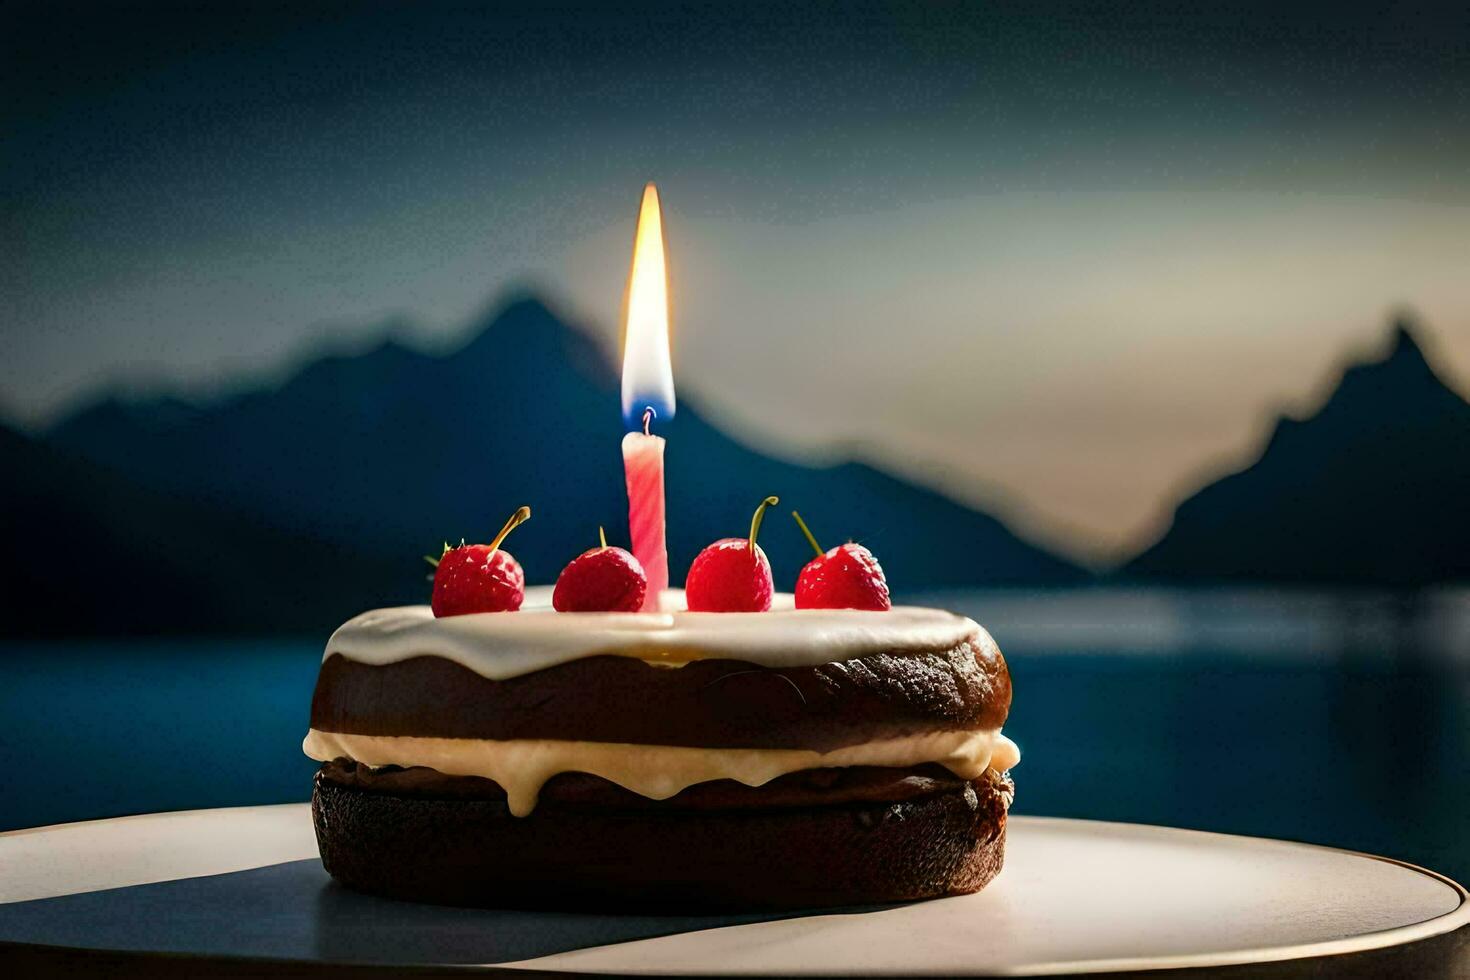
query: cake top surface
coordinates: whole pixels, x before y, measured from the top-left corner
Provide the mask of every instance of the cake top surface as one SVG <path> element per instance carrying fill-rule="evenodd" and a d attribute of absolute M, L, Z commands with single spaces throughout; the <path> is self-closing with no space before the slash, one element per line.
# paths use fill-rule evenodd
<path fill-rule="evenodd" d="M 756 613 L 702 613 L 685 611 L 682 590 L 666 590 L 660 598 L 661 611 L 642 613 L 558 613 L 551 610 L 551 587 L 528 587 L 522 610 L 435 618 L 428 606 L 393 607 L 365 612 L 342 625 L 329 640 L 323 658 L 336 654 L 358 662 L 385 664 L 420 656 L 443 656 L 493 680 L 506 679 L 592 655 L 619 655 L 677 667 L 692 660 L 730 659 L 776 668 L 810 666 L 885 653 L 899 653 L 948 648 L 978 635 L 981 643 L 994 643 L 973 620 L 939 609 L 898 606 L 886 611 L 795 609 L 790 594 L 777 594 L 771 611 Z"/>

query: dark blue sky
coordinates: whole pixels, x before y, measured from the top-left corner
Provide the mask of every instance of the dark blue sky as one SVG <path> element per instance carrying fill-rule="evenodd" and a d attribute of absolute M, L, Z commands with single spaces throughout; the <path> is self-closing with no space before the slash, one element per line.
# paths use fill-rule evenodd
<path fill-rule="evenodd" d="M 395 317 L 427 343 L 451 343 L 472 314 L 510 287 L 528 284 L 612 339 L 639 188 L 653 178 L 664 191 L 678 318 L 677 379 L 750 434 L 800 447 L 852 440 L 973 500 L 1010 502 L 1049 533 L 1110 545 L 1145 528 L 1183 474 L 1247 444 L 1264 407 L 1311 398 L 1346 345 L 1370 342 L 1391 309 L 1408 304 L 1426 317 L 1447 371 L 1470 372 L 1470 16 L 1465 5 L 894 4 L 662 5 L 103 5 L 8 5 L 0 25 L 0 233 L 4 344 L 0 405 L 34 425 L 101 383 L 218 385 L 242 372 L 279 371 L 307 345 L 375 336 Z"/>

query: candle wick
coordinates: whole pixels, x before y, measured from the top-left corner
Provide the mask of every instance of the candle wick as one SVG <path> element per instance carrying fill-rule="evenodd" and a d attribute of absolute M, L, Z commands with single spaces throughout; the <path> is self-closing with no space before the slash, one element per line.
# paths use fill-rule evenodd
<path fill-rule="evenodd" d="M 642 417 L 642 424 L 643 434 L 646 436 L 650 435 L 650 427 L 651 421 L 657 414 L 655 410 L 652 406 L 646 407 Z"/>

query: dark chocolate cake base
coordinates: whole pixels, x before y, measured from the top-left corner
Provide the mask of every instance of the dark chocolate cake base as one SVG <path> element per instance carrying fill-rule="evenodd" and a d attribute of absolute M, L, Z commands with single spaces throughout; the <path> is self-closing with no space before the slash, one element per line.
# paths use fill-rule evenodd
<path fill-rule="evenodd" d="M 502 907 L 617 910 L 772 909 L 885 903 L 975 892 L 1001 871 L 1011 783 L 990 773 L 978 780 L 928 779 L 917 792 L 915 779 L 898 779 L 906 788 L 890 801 L 834 794 L 841 801 L 827 805 L 711 806 L 708 795 L 628 806 L 583 802 L 577 793 L 550 793 L 527 818 L 511 816 L 500 793 L 466 791 L 462 782 L 452 792 L 391 780 L 369 788 L 339 759 L 317 774 L 312 811 L 325 870 L 348 887 L 391 897 L 444 904 Z M 783 791 L 772 802 L 792 798 Z M 449 785 L 457 780 L 432 774 Z"/>

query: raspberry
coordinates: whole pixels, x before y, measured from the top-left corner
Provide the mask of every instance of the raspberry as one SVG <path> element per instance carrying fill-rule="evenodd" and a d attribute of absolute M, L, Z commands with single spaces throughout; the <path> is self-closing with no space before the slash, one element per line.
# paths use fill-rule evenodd
<path fill-rule="evenodd" d="M 635 556 L 622 548 L 608 547 L 604 535 L 601 547 L 586 551 L 570 562 L 558 576 L 551 603 L 557 612 L 590 612 L 605 611 L 636 612 L 642 608 L 648 585 L 646 574 Z"/>
<path fill-rule="evenodd" d="M 719 612 L 761 612 L 770 610 L 774 588 L 770 563 L 764 552 L 755 542 L 767 507 L 778 503 L 778 497 L 771 496 L 764 499 L 755 512 L 748 538 L 728 538 L 717 541 L 703 549 L 691 564 L 685 587 L 687 606 L 690 611 Z"/>
<path fill-rule="evenodd" d="M 435 617 L 441 617 L 486 612 L 516 611 L 520 608 L 524 599 L 525 579 L 521 566 L 510 553 L 499 549 L 500 544 L 513 529 L 530 518 L 530 507 L 521 507 L 510 518 L 491 544 L 460 545 L 454 548 L 446 547 L 436 565 L 431 603 Z"/>
<path fill-rule="evenodd" d="M 853 609 L 883 611 L 891 609 L 891 600 L 884 572 L 876 559 L 866 547 L 855 543 L 848 543 L 823 552 L 799 514 L 793 511 L 793 516 L 817 555 L 801 571 L 795 589 L 795 605 L 797 609 Z"/>

